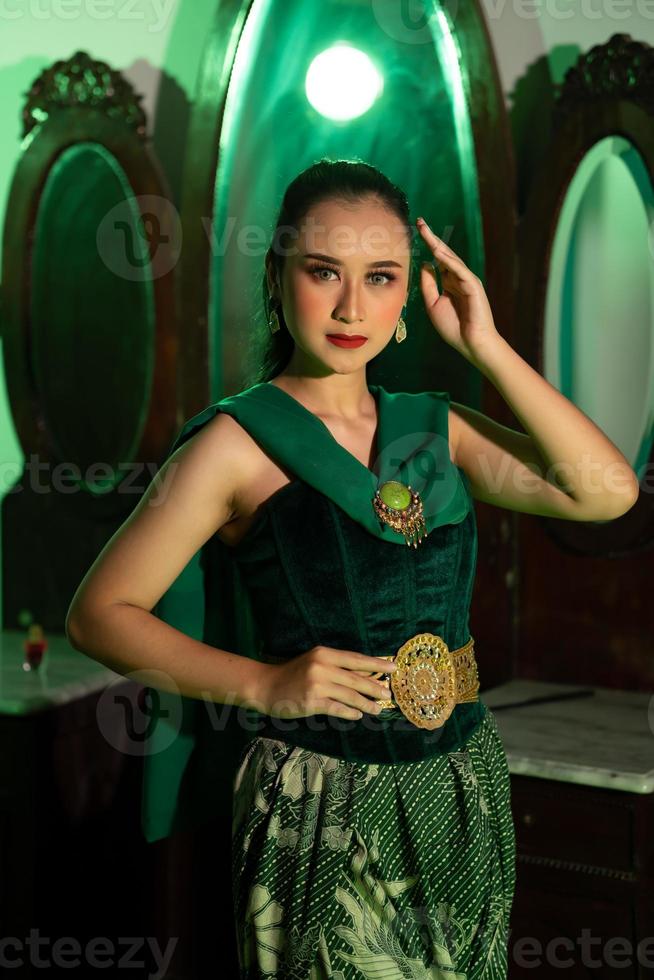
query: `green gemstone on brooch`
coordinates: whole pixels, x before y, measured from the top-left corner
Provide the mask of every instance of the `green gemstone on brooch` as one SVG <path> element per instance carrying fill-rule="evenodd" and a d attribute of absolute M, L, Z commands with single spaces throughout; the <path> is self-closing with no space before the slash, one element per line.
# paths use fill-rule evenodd
<path fill-rule="evenodd" d="M 375 492 L 372 502 L 374 510 L 382 526 L 386 525 L 403 534 L 406 544 L 415 547 L 427 535 L 426 526 L 424 518 L 422 501 L 419 492 L 398 481 L 391 480 L 384 483 Z"/>
<path fill-rule="evenodd" d="M 396 510 L 405 510 L 411 503 L 411 493 L 405 485 L 398 481 L 386 481 L 379 489 L 379 494 L 384 504 Z"/>

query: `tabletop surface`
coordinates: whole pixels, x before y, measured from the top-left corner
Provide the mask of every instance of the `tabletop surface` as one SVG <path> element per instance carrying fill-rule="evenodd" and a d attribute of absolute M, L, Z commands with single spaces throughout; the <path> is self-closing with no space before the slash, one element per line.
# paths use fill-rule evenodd
<path fill-rule="evenodd" d="M 41 664 L 37 669 L 26 670 L 24 666 L 25 657 L 23 646 L 27 634 L 21 631 L 2 630 L 0 634 L 0 715 L 24 715 L 43 710 L 78 699 L 103 688 L 116 681 L 119 675 L 98 662 L 74 649 L 63 634 L 50 634 L 45 637 L 48 645 Z"/>
<path fill-rule="evenodd" d="M 480 693 L 480 698 L 494 713 L 507 756 L 510 772 L 637 793 L 654 793 L 654 695 L 649 692 L 633 692 L 600 687 L 552 683 L 526 679 L 515 679 Z M 499 708 L 520 701 L 570 693 L 580 696 L 513 707 Z"/>

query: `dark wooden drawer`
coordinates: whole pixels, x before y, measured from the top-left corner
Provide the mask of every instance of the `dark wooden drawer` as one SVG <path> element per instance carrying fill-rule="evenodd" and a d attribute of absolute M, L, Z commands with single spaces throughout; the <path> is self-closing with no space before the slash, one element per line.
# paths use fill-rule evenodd
<path fill-rule="evenodd" d="M 634 806 L 631 794 L 526 777 L 512 777 L 512 806 L 516 831 L 516 840 L 519 853 L 530 857 L 548 858 L 579 870 L 596 868 L 613 869 L 626 872 L 635 871 L 634 828 Z"/>

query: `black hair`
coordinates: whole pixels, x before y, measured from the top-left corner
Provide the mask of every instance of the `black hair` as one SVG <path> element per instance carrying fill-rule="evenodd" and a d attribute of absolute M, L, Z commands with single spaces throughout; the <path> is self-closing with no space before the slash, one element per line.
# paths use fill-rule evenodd
<path fill-rule="evenodd" d="M 375 198 L 405 225 L 411 253 L 408 283 L 408 294 L 410 300 L 415 260 L 414 238 L 407 197 L 404 192 L 376 167 L 359 160 L 331 159 L 323 158 L 297 175 L 288 186 L 284 193 L 273 235 L 273 241 L 266 254 L 266 259 L 271 263 L 276 281 L 280 283 L 284 264 L 284 250 L 280 245 L 281 237 L 291 231 L 299 232 L 300 225 L 312 207 L 326 200 L 338 200 L 350 204 L 356 204 L 369 197 Z M 249 347 L 249 374 L 245 387 L 270 380 L 285 368 L 293 353 L 294 341 L 286 325 L 281 306 L 270 299 L 266 270 L 264 269 L 262 287 L 263 311 L 255 320 L 255 326 Z M 268 324 L 273 304 L 276 309 L 281 329 L 271 334 Z"/>

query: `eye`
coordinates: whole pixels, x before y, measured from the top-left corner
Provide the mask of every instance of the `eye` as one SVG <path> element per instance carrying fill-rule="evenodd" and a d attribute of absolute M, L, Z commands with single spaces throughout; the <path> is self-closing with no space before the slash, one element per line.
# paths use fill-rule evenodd
<path fill-rule="evenodd" d="M 330 267 L 324 266 L 310 266 L 310 271 L 315 274 L 326 271 L 336 273 L 336 270 Z M 317 278 L 322 278 L 322 277 L 317 275 Z M 329 281 L 328 279 L 323 281 Z"/>
<path fill-rule="evenodd" d="M 312 274 L 316 274 L 325 271 L 337 274 L 338 270 L 334 267 L 323 265 L 314 265 L 309 267 L 309 269 Z M 389 281 L 394 281 L 396 278 L 395 274 L 389 271 L 381 270 L 377 270 L 370 273 L 370 277 L 381 277 Z M 323 279 L 326 283 L 330 279 Z M 384 283 L 377 283 L 380 285 L 384 285 Z M 317 276 L 318 279 L 323 277 Z"/>

